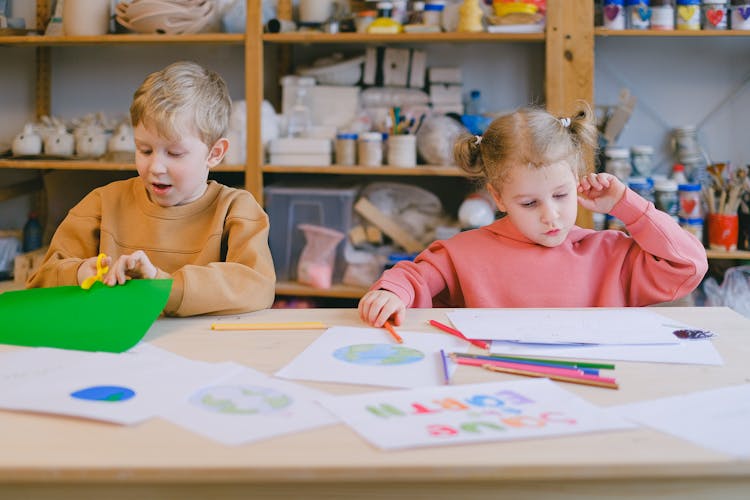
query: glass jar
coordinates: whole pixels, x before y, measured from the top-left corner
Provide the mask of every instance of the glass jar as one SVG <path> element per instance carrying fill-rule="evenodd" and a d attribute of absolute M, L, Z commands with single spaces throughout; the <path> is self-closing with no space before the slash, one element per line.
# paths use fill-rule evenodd
<path fill-rule="evenodd" d="M 647 178 L 643 177 L 630 177 L 627 184 L 629 188 L 645 199 L 653 203 L 654 203 L 654 195 L 653 186 L 651 182 Z"/>
<path fill-rule="evenodd" d="M 714 30 L 724 30 L 728 29 L 728 0 L 702 0 L 702 29 L 711 31 Z"/>
<path fill-rule="evenodd" d="M 603 0 L 602 14 L 603 20 L 603 27 L 614 30 L 625 30 L 625 21 L 624 0 Z"/>
<path fill-rule="evenodd" d="M 691 233 L 700 241 L 703 242 L 703 234 L 704 220 L 701 218 L 687 219 L 683 218 L 679 218 L 679 224 L 682 228 Z"/>
<path fill-rule="evenodd" d="M 654 183 L 654 200 L 656 208 L 668 214 L 676 221 L 678 220 L 680 206 L 678 192 L 678 184 L 673 180 L 664 178 L 666 179 L 660 179 Z"/>
<path fill-rule="evenodd" d="M 703 210 L 701 196 L 701 185 L 697 183 L 690 183 L 686 184 L 679 184 L 678 189 L 679 201 L 680 205 L 679 210 L 679 216 L 684 219 L 702 219 L 704 215 Z"/>
<path fill-rule="evenodd" d="M 649 145 L 635 145 L 630 148 L 631 156 L 632 166 L 636 174 L 645 177 L 650 177 L 653 170 L 653 166 L 654 148 Z"/>
<path fill-rule="evenodd" d="M 750 30 L 750 0 L 732 0 L 731 13 L 731 29 L 736 30 Z"/>
<path fill-rule="evenodd" d="M 424 5 L 423 18 L 424 25 L 438 26 L 439 28 L 442 24 L 442 17 L 445 6 L 443 2 L 429 2 Z"/>
<path fill-rule="evenodd" d="M 676 0 L 677 11 L 675 18 L 675 26 L 677 30 L 700 30 L 701 11 L 700 6 L 700 0 Z"/>
<path fill-rule="evenodd" d="M 675 21 L 674 17 L 675 13 L 674 8 L 674 0 L 651 0 L 651 30 L 674 30 L 675 25 Z"/>
<path fill-rule="evenodd" d="M 358 134 L 354 133 L 339 133 L 336 138 L 335 151 L 337 165 L 345 165 L 347 166 L 356 165 L 356 155 Z"/>
<path fill-rule="evenodd" d="M 358 142 L 358 155 L 360 165 L 367 166 L 381 166 L 383 162 L 383 140 L 381 132 L 368 132 L 360 135 Z"/>
<path fill-rule="evenodd" d="M 642 30 L 646 30 L 650 28 L 651 18 L 651 13 L 649 4 L 649 0 L 625 0 L 625 7 L 626 29 Z"/>
<path fill-rule="evenodd" d="M 615 176 L 623 182 L 627 182 L 628 177 L 632 174 L 632 169 L 629 150 L 626 148 L 609 147 L 605 149 L 605 171 Z"/>

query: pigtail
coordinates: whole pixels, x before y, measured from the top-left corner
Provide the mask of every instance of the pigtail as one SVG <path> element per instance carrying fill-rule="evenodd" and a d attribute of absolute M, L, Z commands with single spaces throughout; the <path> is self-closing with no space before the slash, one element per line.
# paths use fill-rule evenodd
<path fill-rule="evenodd" d="M 585 148 L 595 150 L 598 144 L 598 132 L 595 125 L 591 108 L 586 102 L 581 101 L 581 108 L 575 115 L 569 118 L 560 118 L 561 126 L 567 128 L 575 144 L 580 148 Z"/>
<path fill-rule="evenodd" d="M 464 171 L 473 176 L 478 176 L 483 174 L 484 168 L 480 153 L 482 136 L 477 136 L 470 134 L 462 134 L 457 139 L 454 145 L 453 152 L 453 156 L 455 164 Z"/>

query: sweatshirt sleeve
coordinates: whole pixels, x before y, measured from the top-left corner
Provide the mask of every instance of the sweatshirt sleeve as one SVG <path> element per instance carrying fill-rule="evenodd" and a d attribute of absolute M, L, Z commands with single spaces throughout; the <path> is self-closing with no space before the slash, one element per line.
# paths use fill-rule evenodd
<path fill-rule="evenodd" d="M 708 268 L 706 252 L 702 243 L 692 234 L 681 227 L 666 213 L 656 209 L 654 205 L 628 188 L 624 197 L 613 209 L 611 214 L 621 220 L 625 225 L 632 238 L 623 266 L 621 277 L 629 306 L 639 306 L 679 299 L 687 295 L 699 285 Z"/>
<path fill-rule="evenodd" d="M 70 211 L 54 233 L 50 246 L 38 270 L 27 279 L 26 288 L 66 286 L 78 286 L 77 276 L 78 268 L 85 259 L 98 255 L 100 239 L 101 205 L 100 193 L 93 191 L 75 206 Z"/>
<path fill-rule="evenodd" d="M 392 268 L 384 272 L 379 280 L 370 288 L 371 290 L 384 289 L 396 294 L 400 298 L 407 308 L 433 308 L 433 298 L 445 290 L 455 273 L 449 254 L 442 241 L 436 241 L 416 257 L 414 261 L 400 261 Z"/>
<path fill-rule="evenodd" d="M 275 292 L 275 272 L 268 243 L 269 223 L 267 215 L 252 197 L 247 193 L 234 201 L 225 219 L 222 241 L 222 253 L 226 252 L 225 258 L 219 262 L 212 262 L 206 265 L 186 265 L 172 274 L 173 281 L 172 292 L 164 310 L 165 314 L 175 316 L 188 316 L 204 314 L 232 314 L 269 308 L 272 304 Z"/>

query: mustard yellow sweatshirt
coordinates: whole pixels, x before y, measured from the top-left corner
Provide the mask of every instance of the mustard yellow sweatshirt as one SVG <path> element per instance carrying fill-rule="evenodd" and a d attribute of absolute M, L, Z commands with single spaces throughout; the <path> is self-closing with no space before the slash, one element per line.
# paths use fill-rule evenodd
<path fill-rule="evenodd" d="M 144 251 L 154 265 L 173 279 L 173 286 L 164 313 L 175 316 L 187 316 L 203 314 L 229 314 L 252 311 L 270 307 L 274 299 L 275 273 L 268 242 L 269 222 L 266 214 L 249 192 L 208 181 L 205 194 L 195 202 L 173 207 L 162 207 L 150 201 L 141 180 L 136 177 L 95 189 L 71 210 L 56 231 L 42 265 L 27 281 L 27 288 L 77 285 L 77 271 L 83 260 L 103 252 L 114 258 L 140 249 Z"/>

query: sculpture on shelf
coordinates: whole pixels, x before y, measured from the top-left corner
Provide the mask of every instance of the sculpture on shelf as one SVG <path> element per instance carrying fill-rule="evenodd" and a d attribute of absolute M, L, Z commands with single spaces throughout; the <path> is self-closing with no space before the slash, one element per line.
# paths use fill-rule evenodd
<path fill-rule="evenodd" d="M 479 0 L 464 0 L 459 9 L 459 20 L 457 28 L 457 31 L 462 32 L 480 32 L 484 30 L 482 23 L 483 12 L 479 4 Z"/>

